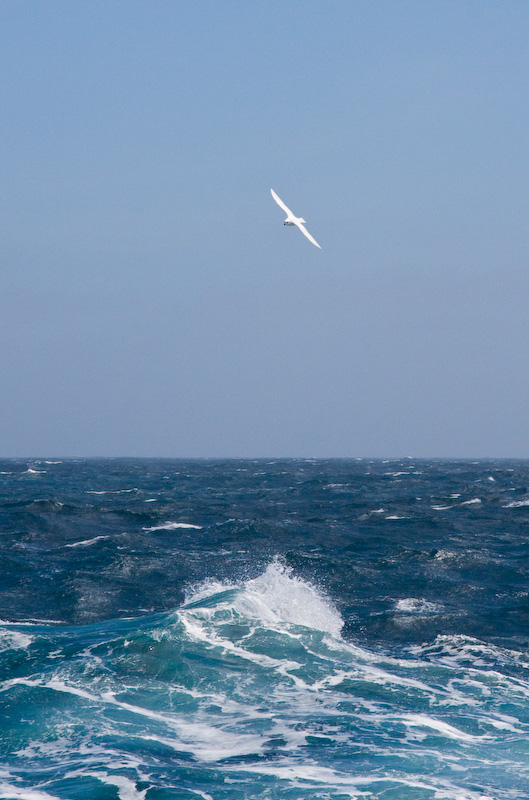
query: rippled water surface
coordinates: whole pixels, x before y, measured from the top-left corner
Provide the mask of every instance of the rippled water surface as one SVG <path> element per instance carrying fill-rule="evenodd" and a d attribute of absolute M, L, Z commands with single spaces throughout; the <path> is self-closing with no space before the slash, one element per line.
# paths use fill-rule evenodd
<path fill-rule="evenodd" d="M 35 800 L 203 798 L 207 800 L 341 800 L 358 797 L 391 800 L 515 800 L 529 798 L 529 462 L 438 462 L 407 459 L 398 461 L 160 461 L 0 461 L 1 592 L 0 605 L 0 797 Z"/>

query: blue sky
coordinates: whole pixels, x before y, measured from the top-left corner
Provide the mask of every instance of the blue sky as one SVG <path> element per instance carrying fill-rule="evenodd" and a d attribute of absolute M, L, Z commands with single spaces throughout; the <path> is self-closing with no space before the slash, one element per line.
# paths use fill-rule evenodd
<path fill-rule="evenodd" d="M 0 454 L 6 456 L 321 456 L 526 457 L 529 453 L 528 401 L 529 259 L 529 5 L 525 1 L 291 0 L 180 2 L 9 0 L 0 3 L 1 116 L 0 121 L 0 201 L 2 236 L 0 275 Z M 283 214 L 270 197 L 271 186 L 299 216 L 323 248 L 319 251 L 294 229 L 282 226 Z"/>

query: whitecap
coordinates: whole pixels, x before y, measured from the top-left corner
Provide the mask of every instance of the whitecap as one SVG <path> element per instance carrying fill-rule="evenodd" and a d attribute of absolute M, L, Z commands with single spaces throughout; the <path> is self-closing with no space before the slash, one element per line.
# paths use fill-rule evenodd
<path fill-rule="evenodd" d="M 439 549 L 435 554 L 434 558 L 437 560 L 445 560 L 450 559 L 457 558 L 457 554 L 454 552 L 442 549 Z"/>
<path fill-rule="evenodd" d="M 282 630 L 289 625 L 297 625 L 327 633 L 338 639 L 344 623 L 342 618 L 330 600 L 313 585 L 294 575 L 293 570 L 276 558 L 258 578 L 248 580 L 241 584 L 213 582 L 209 581 L 194 588 L 191 594 L 186 599 L 184 610 L 193 610 L 193 614 L 209 619 L 219 608 L 227 608 L 239 618 L 256 621 L 269 628 Z"/>
<path fill-rule="evenodd" d="M 274 561 L 260 577 L 247 581 L 242 592 L 238 594 L 235 606 L 244 616 L 249 615 L 270 623 L 284 622 L 299 625 L 330 633 L 338 638 L 344 622 L 337 610 L 315 587 L 294 575 L 292 569 L 283 565 L 278 561 Z"/>
<path fill-rule="evenodd" d="M 0 652 L 9 650 L 22 649 L 28 648 L 34 639 L 30 636 L 18 631 L 10 630 L 6 631 L 0 630 Z"/>
<path fill-rule="evenodd" d="M 177 522 L 167 522 L 160 525 L 151 527 L 144 527 L 143 530 L 147 532 L 152 532 L 160 530 L 192 529 L 201 530 L 202 526 L 187 523 Z"/>
<path fill-rule="evenodd" d="M 525 507 L 529 506 L 529 499 L 523 499 L 525 500 L 513 501 L 504 506 L 506 508 L 514 508 Z"/>
<path fill-rule="evenodd" d="M 466 501 L 463 502 L 459 505 L 464 506 L 477 505 L 482 504 L 482 500 L 479 498 L 473 498 L 473 499 Z"/>
<path fill-rule="evenodd" d="M 79 547 L 84 547 L 89 546 L 95 543 L 100 540 L 111 538 L 108 536 L 101 535 L 88 540 L 83 540 L 76 542 L 64 545 L 64 547 L 72 548 Z"/>
<path fill-rule="evenodd" d="M 111 494 L 125 494 L 137 492 L 140 490 L 137 488 L 130 488 L 132 489 L 112 490 L 104 490 L 100 491 L 94 490 L 87 490 L 86 493 L 98 495 Z"/>
<path fill-rule="evenodd" d="M 401 613 L 412 614 L 433 614 L 442 612 L 443 607 L 439 604 L 428 601 L 424 599 L 412 598 L 405 598 L 398 600 L 395 604 L 395 609 Z"/>
<path fill-rule="evenodd" d="M 487 643 L 476 638 L 460 634 L 438 634 L 433 643 L 409 647 L 410 651 L 416 655 L 427 656 L 434 656 L 439 662 L 449 666 L 456 666 L 469 664 L 478 671 L 484 667 L 488 670 L 505 665 L 514 665 L 529 669 L 529 660 L 525 654 L 517 651 Z M 523 683 L 529 697 L 529 685 L 525 686 L 525 682 L 517 681 L 517 685 L 521 687 Z"/>

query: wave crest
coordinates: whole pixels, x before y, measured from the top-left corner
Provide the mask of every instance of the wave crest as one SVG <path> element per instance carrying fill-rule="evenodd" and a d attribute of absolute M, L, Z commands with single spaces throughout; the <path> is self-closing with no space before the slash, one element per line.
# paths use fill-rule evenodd
<path fill-rule="evenodd" d="M 266 627 L 275 629 L 290 625 L 300 626 L 331 634 L 334 638 L 339 638 L 344 623 L 342 617 L 329 599 L 316 587 L 295 575 L 292 569 L 276 558 L 258 578 L 247 580 L 239 585 L 208 582 L 196 588 L 186 602 L 186 609 L 200 610 L 209 617 L 214 610 L 225 610 L 229 608 L 234 614 L 243 619 L 261 622 Z"/>

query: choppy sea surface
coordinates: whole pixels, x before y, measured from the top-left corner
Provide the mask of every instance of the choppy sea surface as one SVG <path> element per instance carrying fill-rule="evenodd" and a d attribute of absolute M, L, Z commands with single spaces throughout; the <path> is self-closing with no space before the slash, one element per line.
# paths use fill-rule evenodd
<path fill-rule="evenodd" d="M 0 460 L 0 797 L 7 800 L 341 800 L 356 798 L 392 800 L 519 800 L 529 795 L 529 461 L 310 460 L 204 461 L 152 460 L 50 460 Z"/>

